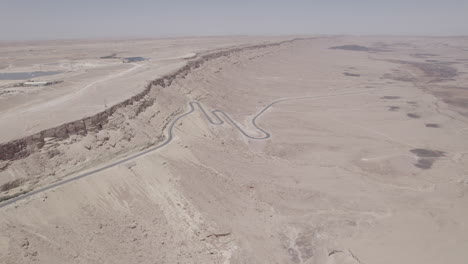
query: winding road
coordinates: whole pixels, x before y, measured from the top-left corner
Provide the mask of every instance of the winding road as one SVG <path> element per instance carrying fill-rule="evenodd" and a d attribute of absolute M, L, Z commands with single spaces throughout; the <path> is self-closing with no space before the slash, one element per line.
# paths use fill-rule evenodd
<path fill-rule="evenodd" d="M 210 124 L 215 125 L 220 125 L 224 124 L 223 117 L 243 134 L 247 138 L 255 140 L 264 140 L 271 137 L 270 133 L 259 127 L 257 123 L 258 118 L 274 105 L 284 102 L 296 100 L 303 100 L 352 95 L 376 92 L 392 89 L 393 88 L 387 88 L 383 89 L 372 89 L 343 93 L 330 94 L 311 96 L 286 98 L 280 99 L 272 102 L 266 106 L 254 116 L 251 122 L 254 127 L 260 132 L 261 136 L 254 136 L 250 135 L 236 122 L 226 113 L 221 110 L 212 110 L 210 112 L 214 118 L 211 117 L 199 101 L 192 101 L 188 103 L 189 109 L 188 111 L 180 115 L 171 122 L 167 129 L 167 138 L 160 144 L 120 160 L 90 171 L 78 175 L 49 185 L 10 199 L 0 203 L 0 208 L 2 208 L 29 197 L 80 179 L 100 172 L 127 162 L 154 151 L 162 148 L 170 143 L 174 137 L 174 127 L 178 121 L 187 116 L 195 111 L 195 107 L 198 107 Z M 70 173 L 63 178 L 65 178 L 75 173 Z"/>

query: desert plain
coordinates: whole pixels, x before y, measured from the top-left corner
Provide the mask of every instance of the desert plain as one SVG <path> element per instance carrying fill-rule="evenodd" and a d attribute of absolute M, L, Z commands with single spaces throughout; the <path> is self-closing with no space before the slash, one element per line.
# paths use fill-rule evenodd
<path fill-rule="evenodd" d="M 0 156 L 0 263 L 362 263 L 468 263 L 468 37 L 328 36 L 265 37 L 234 36 L 130 40 L 54 41 L 0 44 Z M 33 78 L 15 78 L 25 72 L 51 74 Z M 51 83 L 43 86 L 26 84 L 28 80 Z"/>

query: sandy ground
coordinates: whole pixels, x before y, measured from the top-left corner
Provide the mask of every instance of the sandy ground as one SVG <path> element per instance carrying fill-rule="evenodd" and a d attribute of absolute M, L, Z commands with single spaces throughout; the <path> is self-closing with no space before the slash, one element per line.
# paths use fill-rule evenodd
<path fill-rule="evenodd" d="M 136 115 L 130 105 L 112 117 L 122 123 L 108 124 L 99 133 L 75 138 L 73 142 L 54 142 L 46 151 L 58 150 L 60 154 L 50 156 L 45 163 L 37 154 L 10 163 L 0 174 L 1 179 L 25 179 L 3 194 L 29 186 L 36 190 L 58 180 L 81 164 L 88 164 L 66 179 L 117 161 L 147 147 L 151 139 L 154 146 L 160 144 L 170 121 L 189 110 L 188 102 L 197 100 L 208 110 L 224 110 L 249 136 L 261 138 L 262 134 L 252 123 L 252 118 L 272 102 L 282 99 L 291 99 L 276 103 L 257 118 L 256 124 L 272 135 L 266 140 L 257 140 L 246 137 L 226 119 L 223 125 L 211 125 L 199 109 L 177 121 L 174 127 L 174 139 L 162 148 L 88 176 L 37 194 L 0 208 L 0 262 L 9 263 L 461 263 L 468 262 L 468 94 L 468 43 L 466 38 L 352 37 L 318 37 L 270 47 L 248 50 L 211 60 L 164 88 L 154 87 L 155 103 Z M 30 172 L 44 166 L 39 175 Z M 81 155 L 94 158 L 74 160 Z"/>

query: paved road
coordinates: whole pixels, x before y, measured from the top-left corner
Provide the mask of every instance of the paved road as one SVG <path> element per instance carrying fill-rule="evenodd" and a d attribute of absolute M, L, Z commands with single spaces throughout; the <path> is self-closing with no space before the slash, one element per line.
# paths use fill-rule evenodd
<path fill-rule="evenodd" d="M 251 122 L 252 124 L 262 135 L 257 137 L 250 135 L 229 116 L 228 114 L 221 110 L 212 110 L 211 113 L 214 118 L 212 118 L 204 108 L 200 102 L 194 101 L 188 103 L 189 109 L 186 113 L 182 114 L 172 121 L 168 127 L 166 139 L 161 144 L 132 155 L 128 157 L 91 171 L 83 173 L 73 177 L 52 184 L 27 193 L 0 203 L 0 208 L 4 207 L 34 195 L 80 179 L 97 173 L 124 163 L 137 158 L 148 153 L 162 148 L 171 142 L 174 136 L 174 126 L 181 119 L 195 111 L 195 106 L 199 108 L 211 125 L 221 125 L 225 123 L 221 117 L 222 116 L 227 120 L 242 133 L 245 137 L 256 140 L 262 140 L 270 138 L 271 135 L 257 125 L 257 119 L 269 109 L 276 104 L 289 101 L 298 100 L 316 99 L 323 98 L 368 93 L 392 89 L 393 88 L 388 88 L 384 89 L 365 90 L 343 93 L 319 95 L 315 96 L 298 97 L 290 98 L 285 98 L 274 101 L 266 106 L 254 116 Z M 70 175 L 69 173 L 65 178 Z"/>

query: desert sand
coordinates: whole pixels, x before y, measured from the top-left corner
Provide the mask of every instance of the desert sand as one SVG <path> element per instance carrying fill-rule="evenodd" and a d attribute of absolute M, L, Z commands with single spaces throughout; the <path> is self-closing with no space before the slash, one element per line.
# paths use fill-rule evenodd
<path fill-rule="evenodd" d="M 23 46 L 2 44 L 1 54 L 38 53 L 23 63 L 2 61 L 3 71 L 63 70 L 64 64 L 71 69 L 58 75 L 44 76 L 38 79 L 64 79 L 62 83 L 31 89 L 12 87 L 13 81 L 3 81 L 3 91 L 15 90 L 0 95 L 1 152 L 0 169 L 0 263 L 386 263 L 467 263 L 468 254 L 468 38 L 318 36 L 298 39 L 242 37 L 127 41 L 116 41 L 111 49 L 108 42 L 86 43 L 33 43 Z M 136 51 L 119 57 L 140 56 L 153 59 L 131 63 L 98 58 L 131 49 Z"/>

